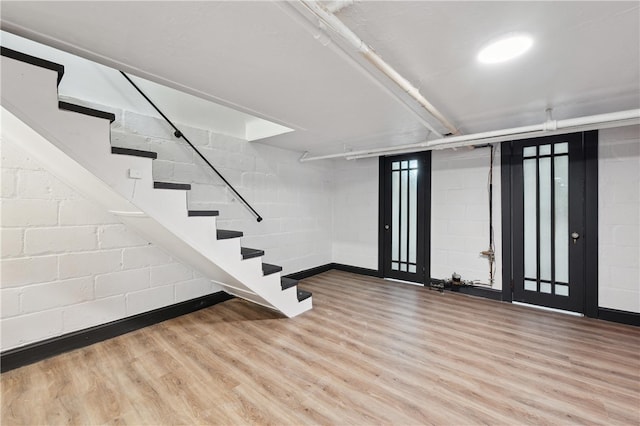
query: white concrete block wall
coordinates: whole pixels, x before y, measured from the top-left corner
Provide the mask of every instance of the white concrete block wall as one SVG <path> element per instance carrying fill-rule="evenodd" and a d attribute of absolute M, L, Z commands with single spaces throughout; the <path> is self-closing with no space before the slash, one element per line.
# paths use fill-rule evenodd
<path fill-rule="evenodd" d="M 5 143 L 1 147 L 2 179 L 0 233 L 1 248 L 0 277 L 0 350 L 4 351 L 31 343 L 140 313 L 219 291 L 218 287 L 191 269 L 177 262 L 159 248 L 132 233 L 112 215 L 87 200 L 57 179 L 13 145 Z"/>
<path fill-rule="evenodd" d="M 464 149 L 432 151 L 431 224 L 431 277 L 443 279 L 451 276 L 454 271 L 467 280 L 479 280 L 486 285 L 489 281 L 489 261 L 479 253 L 489 248 L 489 224 L 488 177 L 490 161 L 490 148 L 468 149 Z M 499 147 L 495 153 L 493 176 L 493 219 L 496 260 L 494 289 L 502 289 L 501 270 L 501 231 L 500 152 Z"/>
<path fill-rule="evenodd" d="M 378 270 L 378 191 L 379 160 L 374 158 L 349 161 L 343 160 L 335 160 L 334 164 L 333 203 L 333 262 L 342 264 Z"/>
<path fill-rule="evenodd" d="M 188 194 L 188 205 L 193 209 L 207 209 L 220 211 L 217 221 L 218 228 L 244 231 L 243 246 L 265 250 L 264 262 L 282 265 L 284 274 L 296 272 L 332 262 L 332 199 L 332 162 L 300 163 L 298 153 L 209 131 L 177 124 L 186 136 L 256 210 L 264 219 L 258 224 L 254 216 L 193 151 L 185 142 L 174 137 L 171 127 L 162 119 L 84 102 L 73 98 L 69 101 L 112 112 L 116 115 L 111 145 L 158 152 L 158 157 L 153 166 L 154 180 L 161 181 L 191 183 L 193 188 Z"/>
<path fill-rule="evenodd" d="M 640 126 L 621 128 L 600 130 L 599 135 L 599 212 L 599 306 L 602 307 L 640 313 Z"/>

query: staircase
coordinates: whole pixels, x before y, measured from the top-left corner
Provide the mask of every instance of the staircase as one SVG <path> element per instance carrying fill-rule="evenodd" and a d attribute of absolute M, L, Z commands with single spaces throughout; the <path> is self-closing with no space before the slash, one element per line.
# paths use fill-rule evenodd
<path fill-rule="evenodd" d="M 186 193 L 191 187 L 189 183 L 153 182 L 152 167 L 157 154 L 153 152 L 110 146 L 110 125 L 115 119 L 113 114 L 59 101 L 57 87 L 64 74 L 64 66 L 2 47 L 1 51 L 2 89 L 1 94 L 3 137 L 15 138 L 32 155 L 45 164 L 61 179 L 120 218 L 121 221 L 152 242 L 162 247 L 174 257 L 191 266 L 231 294 L 278 311 L 288 317 L 293 317 L 312 308 L 311 293 L 297 288 L 297 281 L 281 276 L 282 267 L 261 262 L 264 251 L 241 246 L 242 231 L 216 229 L 216 217 L 220 212 L 213 210 L 188 210 Z"/>

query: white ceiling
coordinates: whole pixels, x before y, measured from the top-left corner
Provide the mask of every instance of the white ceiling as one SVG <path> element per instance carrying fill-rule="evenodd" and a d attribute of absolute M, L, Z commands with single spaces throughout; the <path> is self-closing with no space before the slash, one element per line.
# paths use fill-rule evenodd
<path fill-rule="evenodd" d="M 386 79 L 375 72 L 373 77 L 362 69 L 363 60 L 336 35 L 331 42 L 304 13 L 299 3 L 259 2 L 2 2 L 1 14 L 3 29 L 197 95 L 289 127 L 297 131 L 262 140 L 278 147 L 321 154 L 368 147 L 419 142 L 428 135 L 420 121 L 379 82 Z M 338 17 L 409 81 L 465 134 L 543 122 L 549 106 L 557 119 L 640 108 L 640 2 L 434 2 L 358 1 L 337 13 Z M 534 47 L 524 56 L 506 64 L 482 65 L 475 60 L 477 52 L 487 41 L 510 31 L 525 31 L 534 37 Z M 446 132 L 415 103 L 411 108 Z"/>

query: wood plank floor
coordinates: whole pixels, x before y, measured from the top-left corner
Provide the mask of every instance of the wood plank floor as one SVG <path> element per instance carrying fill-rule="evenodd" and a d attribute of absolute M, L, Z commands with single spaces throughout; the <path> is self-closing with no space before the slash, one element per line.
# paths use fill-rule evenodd
<path fill-rule="evenodd" d="M 2 425 L 74 424 L 332 424 L 457 425 L 480 424 L 640 424 L 640 328 L 553 313 L 451 293 L 439 293 L 422 288 L 332 270 L 304 281 L 302 287 L 313 292 L 314 309 L 296 318 L 287 320 L 268 310 L 236 299 L 101 343 L 2 374 Z"/>

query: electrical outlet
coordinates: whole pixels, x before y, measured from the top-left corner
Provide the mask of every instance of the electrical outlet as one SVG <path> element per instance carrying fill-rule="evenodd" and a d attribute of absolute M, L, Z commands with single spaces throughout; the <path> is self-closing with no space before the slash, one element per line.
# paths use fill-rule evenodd
<path fill-rule="evenodd" d="M 129 178 L 134 179 L 142 179 L 142 172 L 141 170 L 133 169 L 129 169 L 128 172 Z"/>

